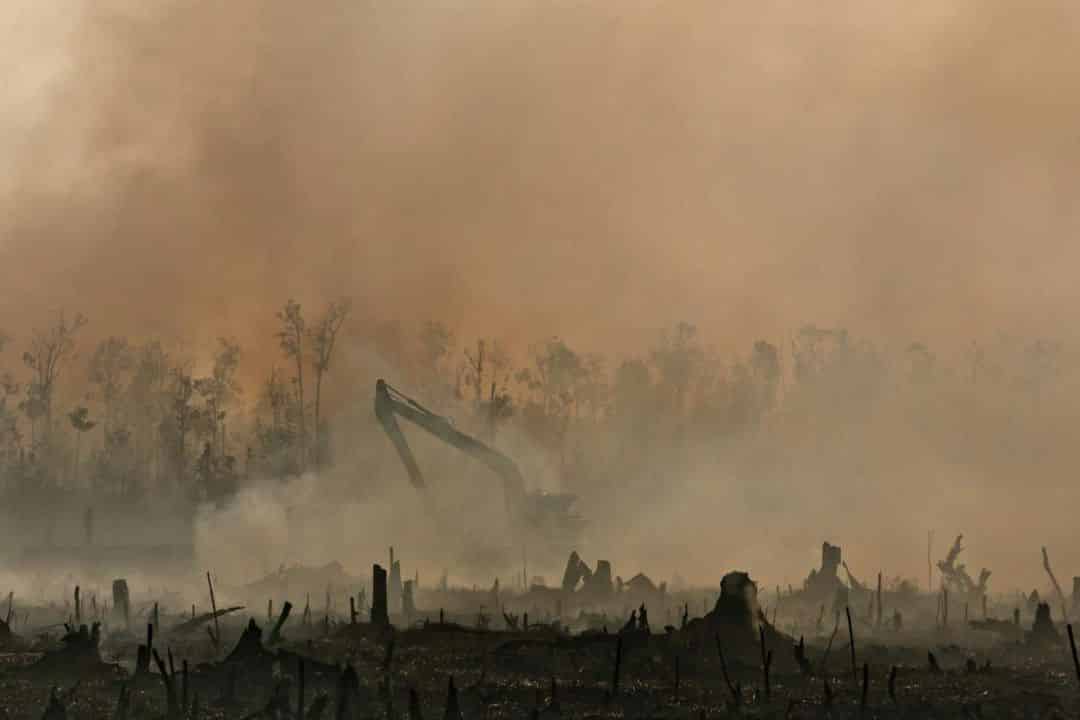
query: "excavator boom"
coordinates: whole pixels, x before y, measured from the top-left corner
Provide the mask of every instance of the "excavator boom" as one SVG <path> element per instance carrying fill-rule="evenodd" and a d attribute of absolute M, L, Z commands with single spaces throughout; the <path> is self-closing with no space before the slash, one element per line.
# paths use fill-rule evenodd
<path fill-rule="evenodd" d="M 450 420 L 427 409 L 419 403 L 398 391 L 380 378 L 375 385 L 375 415 L 392 442 L 406 468 L 412 485 L 418 488 L 425 488 L 425 480 L 411 449 L 397 421 L 397 415 L 402 417 L 436 437 L 479 461 L 498 475 L 502 481 L 508 507 L 517 509 L 524 495 L 524 482 L 518 466 L 512 459 L 456 428 Z"/>

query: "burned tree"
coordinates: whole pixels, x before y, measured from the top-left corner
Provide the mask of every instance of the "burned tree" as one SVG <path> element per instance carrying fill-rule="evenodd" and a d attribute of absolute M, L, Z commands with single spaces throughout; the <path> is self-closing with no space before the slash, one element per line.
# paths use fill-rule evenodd
<path fill-rule="evenodd" d="M 27 386 L 27 413 L 32 423 L 32 433 L 38 417 L 44 418 L 45 427 L 40 439 L 48 447 L 51 441 L 53 403 L 57 381 L 64 367 L 74 355 L 76 334 L 88 322 L 82 314 L 78 314 L 69 322 L 61 310 L 55 325 L 46 330 L 37 330 L 33 333 L 29 350 L 23 353 L 23 362 L 32 372 L 33 379 Z"/>
<path fill-rule="evenodd" d="M 296 403 L 299 410 L 298 423 L 299 457 L 298 463 L 301 471 L 305 468 L 307 451 L 307 433 L 304 376 L 305 345 L 304 341 L 307 336 L 306 325 L 302 314 L 301 306 L 291 298 L 282 310 L 276 314 L 281 326 L 277 334 L 280 347 L 285 356 L 295 363 L 295 375 L 292 380 L 295 386 Z"/>
<path fill-rule="evenodd" d="M 93 429 L 98 424 L 89 419 L 89 413 L 87 407 L 77 407 L 68 414 L 69 421 L 72 427 L 76 432 L 76 444 L 74 462 L 74 480 L 77 484 L 79 477 L 79 471 L 81 440 L 83 434 Z"/>
<path fill-rule="evenodd" d="M 962 544 L 963 534 L 957 536 L 945 559 L 937 563 L 945 588 L 952 591 L 961 596 L 981 602 L 981 597 L 986 594 L 988 580 L 992 572 L 984 568 L 980 572 L 978 581 L 973 580 L 967 571 L 965 565 L 957 562 L 960 553 L 965 549 Z"/>
<path fill-rule="evenodd" d="M 187 468 L 187 439 L 192 427 L 195 412 L 191 402 L 194 395 L 194 382 L 190 373 L 184 367 L 176 367 L 171 372 L 171 380 L 166 399 L 168 410 L 159 428 L 172 472 L 174 481 L 178 487 L 183 487 Z"/>
<path fill-rule="evenodd" d="M 314 420 L 314 463 L 318 468 L 324 457 L 325 434 L 321 425 L 321 401 L 324 378 L 329 369 L 338 334 L 348 315 L 351 306 L 348 300 L 331 301 L 315 326 L 310 332 L 310 340 L 313 352 L 313 369 L 315 373 Z"/>
<path fill-rule="evenodd" d="M 97 386 L 103 409 L 102 420 L 106 434 L 116 425 L 119 400 L 125 388 L 125 379 L 135 366 L 134 352 L 126 338 L 113 336 L 100 342 L 91 357 L 89 371 L 89 380 Z"/>

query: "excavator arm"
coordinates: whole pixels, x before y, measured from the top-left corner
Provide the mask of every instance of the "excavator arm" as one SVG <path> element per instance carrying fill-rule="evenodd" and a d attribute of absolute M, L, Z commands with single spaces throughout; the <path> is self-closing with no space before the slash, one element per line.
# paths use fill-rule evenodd
<path fill-rule="evenodd" d="M 524 497 L 524 482 L 518 466 L 512 459 L 456 428 L 450 420 L 431 411 L 394 388 L 380 378 L 375 387 L 375 411 L 376 417 L 389 437 L 407 470 L 412 485 L 419 489 L 425 488 L 425 480 L 408 442 L 397 421 L 397 416 L 401 416 L 446 443 L 458 449 L 477 460 L 497 474 L 502 481 L 507 505 L 510 510 L 518 510 Z"/>

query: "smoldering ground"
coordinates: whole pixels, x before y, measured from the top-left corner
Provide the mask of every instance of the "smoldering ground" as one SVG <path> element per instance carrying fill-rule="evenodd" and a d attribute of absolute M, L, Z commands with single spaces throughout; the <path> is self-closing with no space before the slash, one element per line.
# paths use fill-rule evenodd
<path fill-rule="evenodd" d="M 720 351 L 733 356 L 761 336 L 782 344 L 803 321 L 843 327 L 892 350 L 923 340 L 961 374 L 970 340 L 1005 333 L 1076 341 L 1073 325 L 1076 214 L 1069 196 L 1077 181 L 1076 9 L 1064 2 L 824 3 L 504 3 L 260 2 L 7 1 L 3 15 L 0 181 L 4 329 L 18 339 L 58 308 L 86 308 L 94 335 L 163 336 L 199 356 L 222 334 L 239 339 L 250 386 L 277 361 L 273 311 L 289 295 L 311 303 L 342 294 L 356 299 L 346 351 L 359 357 L 334 368 L 333 413 L 369 408 L 371 338 L 390 320 L 407 329 L 435 316 L 467 336 L 496 336 L 523 356 L 530 341 L 558 333 L 575 346 L 622 356 L 649 344 L 660 328 L 686 318 Z M 1002 573 L 1033 579 L 1038 571 L 1014 536 L 1063 545 L 1068 537 L 1072 444 L 1060 428 L 1076 415 L 1075 386 L 1066 383 L 1036 416 L 993 396 L 958 405 L 940 392 L 927 400 L 884 403 L 856 422 L 832 417 L 835 398 L 817 397 L 773 441 L 741 440 L 725 454 L 654 443 L 657 470 L 628 487 L 583 492 L 583 508 L 594 516 L 596 553 L 694 576 L 717 564 L 767 565 L 792 580 L 822 535 L 839 536 L 853 556 L 920 576 L 925 527 L 964 528 Z M 334 523 L 310 547 L 332 546 L 341 532 Z M 373 443 L 382 439 L 339 423 L 338 431 Z M 354 465 L 349 479 L 371 481 L 372 466 Z M 379 484 L 402 483 L 399 472 L 383 467 Z"/>

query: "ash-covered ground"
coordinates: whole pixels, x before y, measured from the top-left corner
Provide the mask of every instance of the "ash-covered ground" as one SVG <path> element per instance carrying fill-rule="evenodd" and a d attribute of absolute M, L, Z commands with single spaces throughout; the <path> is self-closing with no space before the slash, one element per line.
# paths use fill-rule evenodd
<path fill-rule="evenodd" d="M 444 578 L 422 587 L 401 557 L 373 567 L 370 577 L 351 577 L 340 564 L 286 567 L 254 583 L 233 588 L 207 575 L 201 593 L 191 587 L 137 586 L 119 577 L 110 585 L 77 586 L 68 597 L 25 599 L 10 594 L 1 612 L 0 704 L 5 718 L 476 718 L 884 717 L 1007 718 L 1074 717 L 1080 710 L 1080 673 L 1066 616 L 1076 613 L 1080 596 L 1065 597 L 1045 557 L 1054 596 L 996 595 L 986 591 L 987 572 L 973 579 L 960 561 L 961 538 L 937 566 L 942 585 L 936 594 L 877 578 L 863 582 L 843 562 L 840 548 L 824 543 L 821 566 L 812 569 L 800 587 L 762 589 L 745 570 L 723 571 L 719 588 L 670 588 L 641 574 L 624 581 L 606 561 L 586 562 L 573 552 L 560 583 L 460 588 Z"/>

